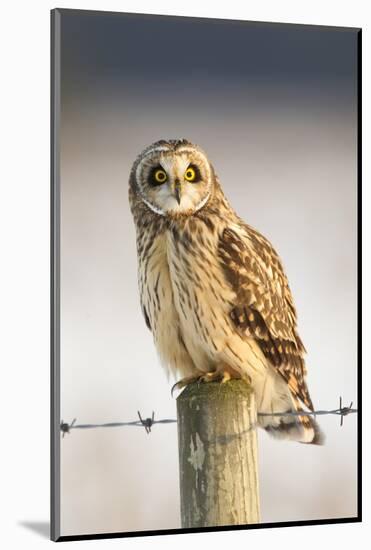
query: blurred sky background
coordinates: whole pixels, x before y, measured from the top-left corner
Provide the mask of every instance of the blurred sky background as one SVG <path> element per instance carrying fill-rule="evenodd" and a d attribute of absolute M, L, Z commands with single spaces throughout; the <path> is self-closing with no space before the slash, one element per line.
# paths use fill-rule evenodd
<path fill-rule="evenodd" d="M 186 138 L 200 145 L 208 153 L 228 198 L 241 217 L 269 238 L 282 258 L 298 310 L 299 331 L 307 350 L 308 384 L 316 408 L 336 409 L 339 396 L 357 405 L 356 316 L 356 255 L 357 143 L 356 30 L 195 19 L 62 11 L 61 215 L 61 415 L 64 420 L 88 423 L 135 420 L 139 409 L 145 417 L 155 411 L 157 418 L 176 418 L 176 403 L 169 393 L 173 380 L 167 381 L 141 313 L 137 286 L 135 232 L 128 204 L 128 176 L 134 158 L 146 146 L 159 138 Z M 117 428 L 74 431 L 61 440 L 61 535 L 180 528 L 177 433 L 175 424 L 155 426 L 149 436 L 142 428 Z M 278 441 L 259 431 L 259 455 L 262 522 L 275 522 L 356 516 L 357 491 L 356 442 L 357 419 L 355 415 L 346 418 L 342 429 L 338 417 L 318 418 L 327 438 L 323 448 Z"/>

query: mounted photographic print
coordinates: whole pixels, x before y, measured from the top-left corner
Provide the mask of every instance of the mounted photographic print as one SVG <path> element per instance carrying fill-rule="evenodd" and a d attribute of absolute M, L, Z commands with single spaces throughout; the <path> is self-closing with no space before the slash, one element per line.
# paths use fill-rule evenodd
<path fill-rule="evenodd" d="M 360 196 L 360 91 L 361 29 L 58 9 L 52 11 L 52 290 L 51 433 L 51 528 L 54 541 L 360 521 L 360 374 L 357 319 L 359 259 L 357 254 Z"/>

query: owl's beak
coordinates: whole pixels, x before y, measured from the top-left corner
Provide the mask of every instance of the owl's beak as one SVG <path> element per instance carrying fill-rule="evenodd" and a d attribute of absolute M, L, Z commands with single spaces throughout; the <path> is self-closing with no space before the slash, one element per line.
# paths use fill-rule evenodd
<path fill-rule="evenodd" d="M 180 205 L 181 199 L 181 185 L 179 180 L 175 180 L 174 187 L 174 195 L 177 201 L 178 205 Z"/>

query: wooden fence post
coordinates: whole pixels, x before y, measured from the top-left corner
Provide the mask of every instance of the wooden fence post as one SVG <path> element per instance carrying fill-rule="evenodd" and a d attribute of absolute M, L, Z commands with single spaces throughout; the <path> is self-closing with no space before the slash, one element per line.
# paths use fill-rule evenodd
<path fill-rule="evenodd" d="M 224 383 L 215 382 L 193 383 L 186 387 L 177 399 L 178 433 L 180 475 L 181 521 L 183 528 L 260 523 L 258 483 L 258 469 L 256 423 L 257 414 L 254 395 L 248 383 L 242 380 L 231 380 Z"/>

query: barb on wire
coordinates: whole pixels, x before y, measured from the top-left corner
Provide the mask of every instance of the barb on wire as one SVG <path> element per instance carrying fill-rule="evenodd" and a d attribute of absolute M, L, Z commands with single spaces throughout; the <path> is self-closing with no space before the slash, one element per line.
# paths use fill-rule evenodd
<path fill-rule="evenodd" d="M 76 421 L 76 419 L 75 417 L 71 423 L 72 424 L 64 423 L 63 420 L 61 421 L 60 428 L 63 434 L 62 437 L 64 437 L 66 433 L 70 433 L 70 429 L 73 428 L 74 425 Z"/>
<path fill-rule="evenodd" d="M 62 420 L 60 424 L 60 429 L 63 437 L 73 429 L 88 429 L 97 428 L 118 427 L 129 426 L 144 427 L 147 434 L 150 434 L 153 424 L 162 424 L 177 423 L 176 419 L 166 419 L 155 420 L 155 412 L 153 411 L 151 417 L 143 418 L 139 410 L 137 412 L 139 420 L 124 422 L 114 422 L 99 424 L 76 424 L 76 418 L 69 424 Z M 314 417 L 322 415 L 337 415 L 341 417 L 340 426 L 343 426 L 343 421 L 344 417 L 350 414 L 357 413 L 359 409 L 353 409 L 353 402 L 351 402 L 349 406 L 343 406 L 342 397 L 339 398 L 339 406 L 337 409 L 329 410 L 307 411 L 297 411 L 268 413 L 258 413 L 258 416 L 314 416 Z"/>
<path fill-rule="evenodd" d="M 143 420 L 141 416 L 139 411 L 137 411 L 140 421 L 144 427 L 147 434 L 148 434 L 151 432 L 151 428 L 154 422 L 154 412 L 152 412 L 152 417 Z"/>

